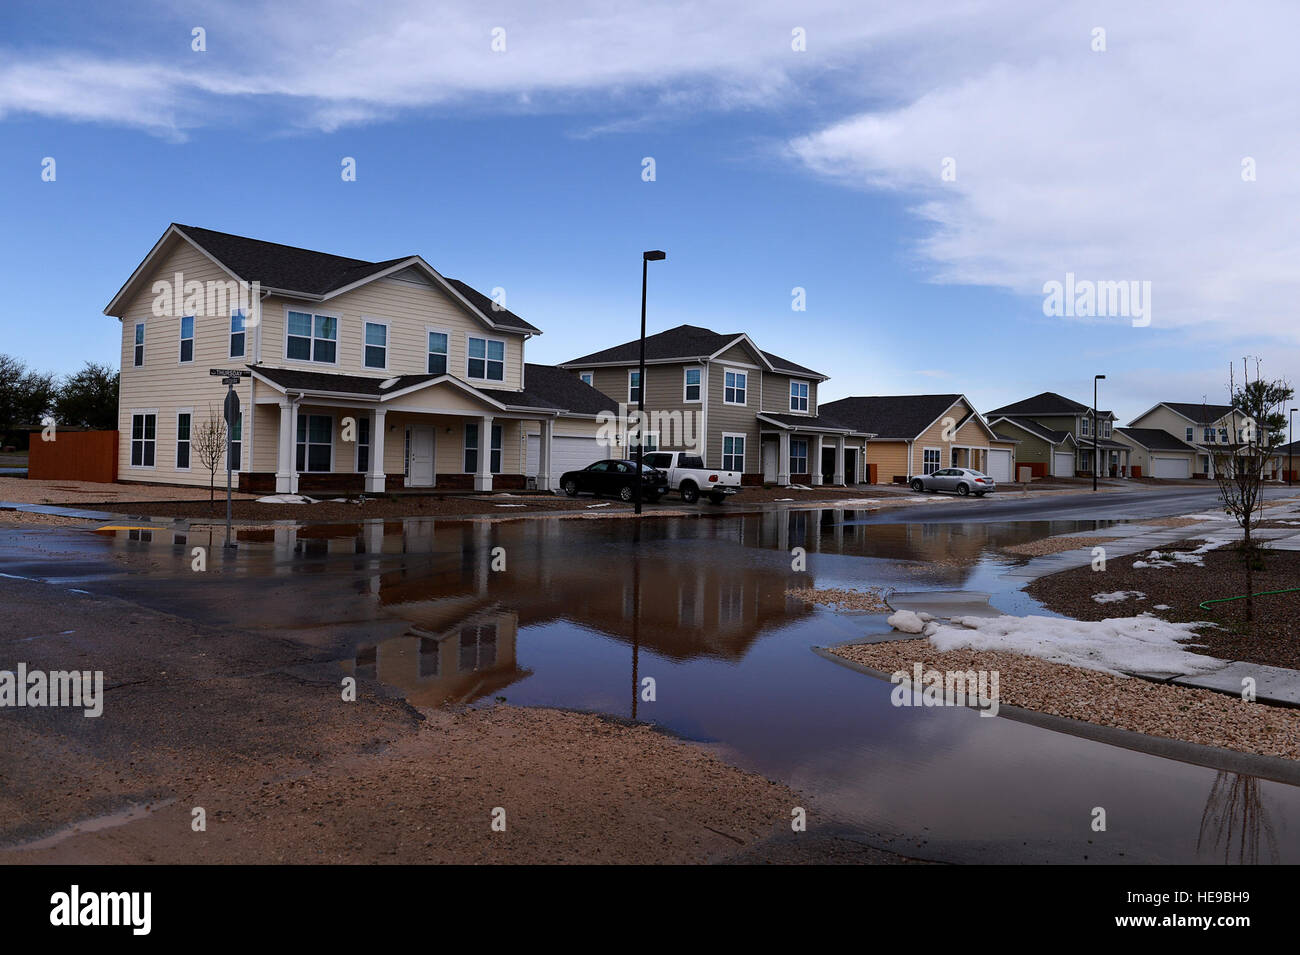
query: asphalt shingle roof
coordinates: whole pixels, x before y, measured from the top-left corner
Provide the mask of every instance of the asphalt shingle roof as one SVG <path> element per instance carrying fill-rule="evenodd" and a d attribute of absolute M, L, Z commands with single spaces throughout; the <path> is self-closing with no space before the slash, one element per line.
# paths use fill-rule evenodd
<path fill-rule="evenodd" d="M 712 355 L 740 337 L 741 333 L 721 333 L 699 326 L 685 324 L 646 337 L 646 361 L 697 360 Z M 640 339 L 634 339 L 624 343 L 562 363 L 566 366 L 582 366 L 638 362 L 640 355 Z M 764 350 L 761 354 L 778 370 L 823 378 L 823 374 Z"/>
<path fill-rule="evenodd" d="M 831 413 L 823 413 L 813 416 L 783 413 L 759 412 L 763 417 L 791 427 L 816 430 L 821 429 L 855 432 L 859 431 L 852 423 L 845 421 Z"/>
<path fill-rule="evenodd" d="M 378 273 L 413 256 L 405 256 L 378 262 L 373 262 L 294 247 L 187 225 L 173 223 L 175 227 L 241 279 L 249 282 L 258 281 L 263 287 L 322 296 Z M 537 333 L 537 328 L 508 310 L 493 311 L 491 299 L 459 280 L 448 278 L 448 282 L 497 325 Z"/>
<path fill-rule="evenodd" d="M 819 414 L 844 422 L 855 431 L 875 433 L 879 440 L 892 439 L 912 440 L 942 416 L 945 411 L 961 398 L 961 394 L 942 394 L 937 395 L 863 396 L 845 398 L 819 405 Z"/>
<path fill-rule="evenodd" d="M 997 417 L 1005 418 L 1008 422 L 1031 434 L 1046 440 L 1053 444 L 1059 444 L 1072 436 L 1071 432 L 1047 428 L 1031 418 L 1011 415 L 1001 415 L 996 413 L 989 415 L 991 419 Z"/>
<path fill-rule="evenodd" d="M 1162 402 L 1166 407 L 1198 424 L 1204 425 L 1212 423 L 1231 413 L 1233 409 L 1231 405 L 1206 404 L 1170 402 Z"/>
<path fill-rule="evenodd" d="M 1117 432 L 1130 438 L 1141 446 L 1154 451 L 1172 451 L 1189 452 L 1195 449 L 1175 436 L 1162 429 L 1138 428 L 1116 428 Z"/>
<path fill-rule="evenodd" d="M 1091 414 L 1091 407 L 1072 400 L 1053 392 L 1044 392 L 1035 396 L 995 409 L 988 413 L 988 417 L 1003 416 L 1071 416 L 1085 413 Z M 1105 410 L 1098 410 L 1098 416 L 1110 416 L 1112 412 Z"/>

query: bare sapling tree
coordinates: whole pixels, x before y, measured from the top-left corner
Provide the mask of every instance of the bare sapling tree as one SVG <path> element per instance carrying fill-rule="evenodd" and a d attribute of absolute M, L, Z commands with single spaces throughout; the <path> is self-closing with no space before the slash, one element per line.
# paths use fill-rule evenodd
<path fill-rule="evenodd" d="M 191 442 L 193 451 L 202 465 L 210 472 L 210 504 L 215 502 L 215 475 L 220 468 L 225 456 L 227 440 L 225 419 L 209 405 L 207 420 L 196 429 Z"/>
<path fill-rule="evenodd" d="M 1251 532 L 1261 519 L 1264 483 L 1271 474 L 1279 448 L 1285 439 L 1285 417 L 1282 409 L 1294 397 L 1294 390 L 1283 380 L 1268 381 L 1261 377 L 1257 358 L 1252 379 L 1248 360 L 1243 359 L 1243 377 L 1239 384 L 1230 364 L 1231 429 L 1226 443 L 1218 442 L 1212 450 L 1215 476 L 1224 510 L 1237 521 L 1243 532 L 1241 552 L 1245 568 L 1245 616 L 1248 623 L 1254 620 L 1254 592 L 1253 575 L 1262 558 Z"/>

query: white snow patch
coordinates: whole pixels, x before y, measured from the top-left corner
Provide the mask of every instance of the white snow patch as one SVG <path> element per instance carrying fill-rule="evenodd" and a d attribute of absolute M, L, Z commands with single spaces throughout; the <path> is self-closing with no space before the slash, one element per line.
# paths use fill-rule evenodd
<path fill-rule="evenodd" d="M 257 503 L 280 504 L 304 504 L 317 503 L 316 500 L 306 496 L 293 494 L 276 494 L 257 498 Z"/>
<path fill-rule="evenodd" d="M 1125 601 L 1130 599 L 1137 600 L 1145 600 L 1146 596 L 1143 592 L 1135 591 L 1118 591 L 1106 593 L 1094 594 L 1091 599 L 1099 603 L 1113 603 Z"/>
<path fill-rule="evenodd" d="M 587 509 L 599 508 L 611 506 L 611 502 L 604 502 L 588 505 L 587 504 Z"/>
<path fill-rule="evenodd" d="M 1132 567 L 1137 568 L 1165 568 L 1174 567 L 1180 564 L 1190 564 L 1200 567 L 1204 566 L 1203 558 L 1205 553 L 1222 546 L 1228 541 L 1221 540 L 1207 540 L 1192 551 L 1167 551 L 1153 550 L 1148 554 L 1146 559 L 1134 561 Z"/>
<path fill-rule="evenodd" d="M 1171 609 L 1170 605 L 1163 604 L 1154 605 L 1153 609 L 1158 610 L 1167 610 Z"/>
<path fill-rule="evenodd" d="M 1211 671 L 1222 666 L 1224 662 L 1188 650 L 1179 642 L 1195 638 L 1198 623 L 1172 623 L 1147 614 L 1099 621 L 1085 621 L 1037 616 L 1019 617 L 1006 615 L 994 618 L 967 616 L 954 619 L 952 625 L 940 626 L 928 639 L 939 652 L 965 648 L 1024 654 L 1063 664 L 1120 675 L 1138 672 L 1191 674 Z"/>
<path fill-rule="evenodd" d="M 907 610 L 901 610 L 888 617 L 886 622 L 892 627 L 902 632 L 916 634 L 920 634 L 925 628 L 925 624 L 915 612 Z"/>

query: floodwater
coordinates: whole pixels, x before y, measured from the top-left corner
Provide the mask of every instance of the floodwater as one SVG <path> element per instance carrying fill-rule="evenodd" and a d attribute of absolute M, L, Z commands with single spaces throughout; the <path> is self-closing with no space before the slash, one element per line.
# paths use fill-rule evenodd
<path fill-rule="evenodd" d="M 890 684 L 848 669 L 812 651 L 888 630 L 881 614 L 834 614 L 787 598 L 789 587 L 891 587 L 901 590 L 983 590 L 999 610 L 1021 614 L 1045 611 L 1000 575 L 1014 563 L 995 549 L 1050 534 L 1094 530 L 1101 522 L 862 524 L 852 510 L 823 509 L 646 521 L 638 533 L 634 520 L 553 519 L 491 522 L 424 519 L 243 531 L 236 551 L 222 549 L 222 535 L 178 530 L 58 531 L 60 548 L 77 551 L 75 560 L 5 545 L 5 572 L 117 596 L 216 626 L 272 633 L 328 655 L 342 671 L 380 682 L 417 705 L 491 705 L 494 701 L 595 711 L 652 722 L 681 735 L 714 744 L 736 763 L 805 791 L 841 832 L 909 855 L 955 861 L 1300 862 L 1300 789 L 1127 750 L 963 708 L 898 708 L 890 704 Z M 190 569 L 195 546 L 208 547 L 207 573 Z M 806 550 L 806 569 L 792 569 L 794 547 Z M 1105 811 L 1106 831 L 1093 831 L 1097 808 Z M 646 678 L 653 680 L 653 701 L 643 698 Z"/>

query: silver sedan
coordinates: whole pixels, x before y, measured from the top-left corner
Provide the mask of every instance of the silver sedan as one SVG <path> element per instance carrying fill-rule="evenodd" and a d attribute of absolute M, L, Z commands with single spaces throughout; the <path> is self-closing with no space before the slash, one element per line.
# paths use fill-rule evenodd
<path fill-rule="evenodd" d="M 952 491 L 963 497 L 974 493 L 978 498 L 995 489 L 995 480 L 982 472 L 966 468 L 946 468 L 924 475 L 915 475 L 909 484 L 914 491 Z"/>

